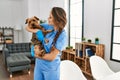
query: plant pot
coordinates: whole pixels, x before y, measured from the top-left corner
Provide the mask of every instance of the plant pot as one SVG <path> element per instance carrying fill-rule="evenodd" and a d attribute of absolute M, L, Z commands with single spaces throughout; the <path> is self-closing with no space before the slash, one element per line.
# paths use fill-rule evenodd
<path fill-rule="evenodd" d="M 95 41 L 95 44 L 99 44 L 99 41 Z"/>

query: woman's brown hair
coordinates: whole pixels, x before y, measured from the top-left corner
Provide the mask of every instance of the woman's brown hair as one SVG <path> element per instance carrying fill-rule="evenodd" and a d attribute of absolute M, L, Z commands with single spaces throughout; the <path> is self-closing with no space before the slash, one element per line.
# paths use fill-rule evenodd
<path fill-rule="evenodd" d="M 59 7 L 53 7 L 51 12 L 53 17 L 54 17 L 54 21 L 55 25 L 59 26 L 58 27 L 58 31 L 54 39 L 54 44 L 57 40 L 57 39 L 64 28 L 67 22 L 66 17 L 66 12 L 64 11 L 65 10 Z"/>

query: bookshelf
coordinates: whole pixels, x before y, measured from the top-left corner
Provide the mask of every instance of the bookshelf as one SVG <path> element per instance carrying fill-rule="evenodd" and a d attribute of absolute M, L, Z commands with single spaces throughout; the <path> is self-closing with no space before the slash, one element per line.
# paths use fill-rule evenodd
<path fill-rule="evenodd" d="M 86 75 L 92 76 L 90 67 L 89 58 L 89 57 L 93 55 L 87 55 L 86 51 L 86 47 L 87 49 L 88 47 L 93 51 L 94 55 L 100 56 L 100 57 L 104 58 L 104 45 L 102 44 L 98 44 L 83 42 L 85 43 L 75 43 L 75 49 L 72 51 L 67 50 L 63 50 L 62 53 L 61 60 L 70 60 L 74 62 L 79 66 L 83 73 L 88 74 Z"/>
<path fill-rule="evenodd" d="M 61 60 L 70 60 L 74 62 L 75 60 L 75 55 L 76 57 L 75 52 L 76 51 L 72 50 L 74 51 L 64 50 L 62 52 Z"/>
<path fill-rule="evenodd" d="M 14 43 L 14 29 L 10 27 L 9 28 L 7 27 L 0 27 L 0 50 L 2 50 L 2 47 L 6 44 L 10 43 Z"/>

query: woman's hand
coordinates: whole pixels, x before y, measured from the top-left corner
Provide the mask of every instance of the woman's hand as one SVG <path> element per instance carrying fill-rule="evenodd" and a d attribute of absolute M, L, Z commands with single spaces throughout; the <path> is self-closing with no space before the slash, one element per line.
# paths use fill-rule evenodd
<path fill-rule="evenodd" d="M 40 47 L 39 45 L 35 45 L 34 50 L 36 59 L 37 58 L 41 58 L 41 56 L 38 56 L 41 54 Z"/>
<path fill-rule="evenodd" d="M 42 51 L 40 51 L 39 46 L 36 45 L 34 48 L 35 56 L 37 58 L 44 59 L 45 60 L 52 61 L 56 58 L 57 54 L 59 54 L 60 51 L 55 48 L 52 48 L 50 53 L 44 54 L 44 56 L 40 57 L 42 56 L 40 56 Z"/>
<path fill-rule="evenodd" d="M 59 54 L 60 51 L 55 48 L 52 49 L 50 53 L 44 54 L 45 55 L 41 57 L 40 54 L 41 56 L 41 51 L 40 51 L 38 46 L 36 46 L 34 47 L 35 57 L 38 58 L 50 61 L 52 61 L 56 58 L 57 54 Z"/>

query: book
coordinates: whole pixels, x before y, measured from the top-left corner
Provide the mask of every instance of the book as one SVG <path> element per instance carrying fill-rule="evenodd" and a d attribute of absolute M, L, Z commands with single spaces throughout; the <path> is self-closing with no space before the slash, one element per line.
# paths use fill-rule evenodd
<path fill-rule="evenodd" d="M 79 57 L 83 57 L 83 51 L 82 50 L 76 49 L 76 56 Z"/>
<path fill-rule="evenodd" d="M 91 48 L 87 48 L 85 49 L 86 51 L 86 56 L 89 57 L 95 54 L 92 50 Z"/>

